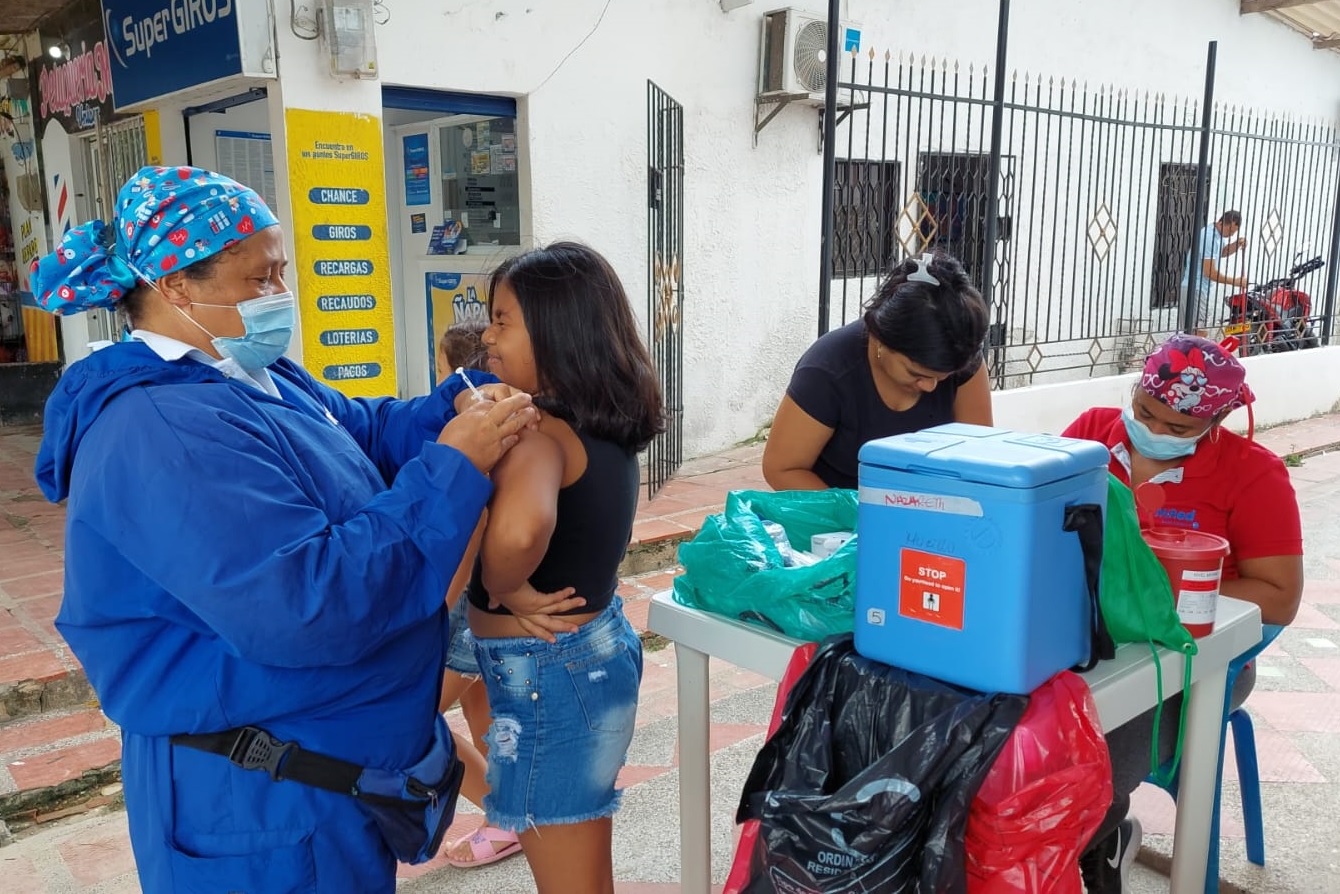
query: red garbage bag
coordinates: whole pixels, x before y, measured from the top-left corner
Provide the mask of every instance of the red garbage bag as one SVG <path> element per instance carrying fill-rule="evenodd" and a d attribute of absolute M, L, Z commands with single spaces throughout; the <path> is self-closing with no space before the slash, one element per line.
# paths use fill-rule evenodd
<path fill-rule="evenodd" d="M 1112 793 L 1110 760 L 1096 706 L 1086 683 L 1076 674 L 1065 670 L 1031 693 L 1029 705 L 979 790 L 971 808 L 965 835 L 968 894 L 1084 894 L 1077 860 L 1110 809 Z"/>
<path fill-rule="evenodd" d="M 752 856 L 759 833 L 759 820 L 748 820 L 743 824 L 730 871 L 722 894 L 740 894 L 750 882 Z M 787 697 L 797 681 L 809 665 L 817 649 L 817 643 L 809 642 L 799 646 L 795 649 L 781 680 L 780 680 L 768 731 L 769 736 L 774 735 L 781 724 Z"/>

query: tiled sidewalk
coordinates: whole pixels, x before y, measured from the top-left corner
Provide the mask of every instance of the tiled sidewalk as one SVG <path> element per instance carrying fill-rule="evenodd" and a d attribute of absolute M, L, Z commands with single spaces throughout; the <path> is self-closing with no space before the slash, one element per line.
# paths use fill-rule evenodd
<path fill-rule="evenodd" d="M 0 798 L 12 809 L 26 807 L 31 817 L 54 813 L 45 802 L 52 789 L 88 791 L 97 802 L 109 800 L 99 789 L 115 779 L 120 753 L 119 733 L 99 712 L 82 671 L 52 624 L 60 605 L 63 578 L 64 508 L 47 503 L 33 480 L 33 463 L 40 435 L 38 427 L 0 427 Z"/>
<path fill-rule="evenodd" d="M 1266 866 L 1257 868 L 1246 861 L 1241 803 L 1231 740 L 1226 750 L 1222 811 L 1221 878 L 1232 886 L 1223 890 L 1259 894 L 1340 892 L 1340 876 L 1336 871 L 1336 804 L 1340 802 L 1340 636 L 1340 516 L 1334 511 L 1340 496 L 1340 451 L 1310 458 L 1290 470 L 1298 494 L 1305 537 L 1305 583 L 1303 603 L 1295 621 L 1258 660 L 1257 687 L 1246 703 L 1254 724 L 1261 783 L 1266 851 Z M 1170 797 L 1147 784 L 1132 798 L 1132 808 L 1144 825 L 1147 855 L 1159 862 L 1170 857 L 1175 813 Z M 1167 891 L 1167 880 L 1141 867 L 1133 894 Z M 1276 431 L 1266 435 L 1293 437 L 1291 433 Z"/>
<path fill-rule="evenodd" d="M 64 508 L 47 503 L 33 480 L 33 467 L 41 433 L 38 426 L 0 427 L 0 800 L 22 809 L 27 821 L 46 821 L 66 813 L 46 806 L 46 794 L 58 785 L 66 796 L 82 790 L 93 795 L 92 805 L 108 799 L 100 791 L 116 777 L 120 753 L 119 731 L 103 717 L 81 669 L 54 627 L 63 582 Z M 674 545 L 697 530 L 706 514 L 721 510 L 726 491 L 764 486 L 758 464 L 761 446 L 741 448 L 690 462 L 649 502 L 644 493 L 630 548 L 629 576 L 620 591 L 627 601 L 629 616 L 640 631 L 645 630 L 647 595 L 668 584 L 669 577 L 656 574 L 633 577 L 634 572 L 663 569 L 674 562 Z"/>
<path fill-rule="evenodd" d="M 1308 868 L 1334 858 L 1307 848 L 1334 821 L 1330 807 L 1340 795 L 1340 756 L 1334 745 L 1340 709 L 1340 531 L 1333 509 L 1340 492 L 1340 453 L 1311 458 L 1293 470 L 1308 533 L 1308 587 L 1298 621 L 1261 660 L 1259 691 L 1252 697 L 1269 821 L 1285 828 L 1267 831 L 1268 863 L 1265 871 L 1246 866 L 1238 840 L 1242 834 L 1232 773 L 1226 785 L 1224 875 L 1254 891 L 1329 891 Z M 51 625 L 59 603 L 63 538 L 61 508 L 47 505 L 30 478 L 38 432 L 31 428 L 0 428 L 0 798 L 30 786 L 84 784 L 100 802 L 116 797 L 99 770 L 116 770 L 118 733 L 99 713 L 76 665 Z M 137 891 L 122 812 L 96 813 L 49 824 L 0 850 L 0 890 L 16 892 Z M 761 448 L 754 445 L 691 463 L 655 499 L 640 506 L 632 553 L 645 555 L 650 572 L 624 579 L 621 589 L 631 621 L 644 630 L 648 597 L 673 580 L 673 544 L 691 535 L 706 514 L 720 510 L 727 490 L 763 486 L 757 463 Z M 634 752 L 623 775 L 630 803 L 650 800 L 652 811 L 668 823 L 677 779 L 672 719 L 677 713 L 673 648 L 648 649 Z M 713 757 L 748 755 L 761 741 L 772 686 L 756 675 L 713 661 Z M 635 855 L 645 851 L 664 855 L 665 866 L 674 866 L 676 850 L 659 826 L 653 841 L 648 823 L 630 807 L 616 832 L 635 853 L 619 875 L 621 894 L 677 890 L 661 870 L 646 870 Z M 402 875 L 413 889 L 461 891 L 527 891 L 513 883 L 526 872 L 518 859 L 471 873 L 442 868 L 440 859 L 425 867 L 406 868 Z M 1259 440 L 1286 456 L 1340 444 L 1340 415 L 1261 432 Z M 1173 812 L 1166 795 L 1143 791 L 1136 803 L 1154 848 L 1166 847 Z M 729 791 L 714 811 L 714 831 L 733 827 Z M 729 856 L 729 836 L 715 843 L 719 878 Z M 480 822 L 477 814 L 461 816 L 455 835 Z M 1296 886 L 1276 887 L 1278 878 L 1301 879 Z M 1156 880 L 1136 891 L 1161 891 Z"/>
<path fill-rule="evenodd" d="M 648 500 L 644 489 L 633 533 L 633 544 L 648 544 L 670 537 L 689 537 L 699 529 L 705 516 L 723 510 L 726 493 L 734 490 L 767 489 L 760 467 L 763 446 L 759 444 L 736 448 L 720 453 L 686 462 L 672 479 L 663 486 L 654 499 Z"/>

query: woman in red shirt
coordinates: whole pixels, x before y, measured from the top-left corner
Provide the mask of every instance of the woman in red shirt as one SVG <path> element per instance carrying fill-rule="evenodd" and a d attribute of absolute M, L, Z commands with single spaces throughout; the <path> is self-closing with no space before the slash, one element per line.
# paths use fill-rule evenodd
<path fill-rule="evenodd" d="M 1246 369 L 1229 352 L 1204 337 L 1175 335 L 1148 357 L 1129 408 L 1096 408 L 1085 413 L 1065 430 L 1064 436 L 1098 441 L 1110 447 L 1112 473 L 1134 490 L 1141 526 L 1193 529 L 1227 538 L 1232 552 L 1225 561 L 1220 593 L 1259 605 L 1263 623 L 1287 625 L 1294 619 L 1301 599 L 1303 576 L 1301 527 L 1297 500 L 1284 463 L 1271 450 L 1221 427 L 1226 416 L 1255 399 L 1245 382 Z M 1080 862 L 1090 894 L 1125 891 L 1124 879 L 1139 847 L 1139 822 L 1126 818 L 1130 794 L 1148 774 L 1153 710 L 1107 735 L 1113 767 L 1113 807 Z M 1173 749 L 1181 696 L 1165 701 L 1161 753 L 1167 760 Z M 1234 687 L 1233 702 L 1240 705 L 1252 688 L 1255 674 L 1244 670 Z"/>

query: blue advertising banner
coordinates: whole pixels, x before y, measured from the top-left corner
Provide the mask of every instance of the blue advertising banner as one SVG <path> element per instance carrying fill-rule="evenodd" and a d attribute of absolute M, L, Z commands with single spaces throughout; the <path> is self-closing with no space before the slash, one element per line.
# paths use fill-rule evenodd
<path fill-rule="evenodd" d="M 141 102 L 242 73 L 242 54 L 235 0 L 102 0 L 101 4 L 111 60 L 113 94 L 118 108 Z"/>
<path fill-rule="evenodd" d="M 405 205 L 410 206 L 430 205 L 431 196 L 428 134 L 404 135 L 403 142 L 405 189 Z"/>

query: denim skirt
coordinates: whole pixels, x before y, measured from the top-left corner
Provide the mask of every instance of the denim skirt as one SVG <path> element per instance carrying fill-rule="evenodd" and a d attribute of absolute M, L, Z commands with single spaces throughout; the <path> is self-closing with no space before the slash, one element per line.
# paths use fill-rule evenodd
<path fill-rule="evenodd" d="M 643 663 L 640 640 L 623 614 L 621 598 L 616 597 L 608 607 L 573 633 L 560 633 L 553 644 L 534 638 L 473 638 L 473 644 L 491 704 L 492 724 L 484 740 L 489 748 L 487 780 L 491 790 L 483 802 L 490 824 L 516 833 L 538 826 L 578 823 L 613 815 L 620 803 L 615 784 L 632 739 Z"/>

